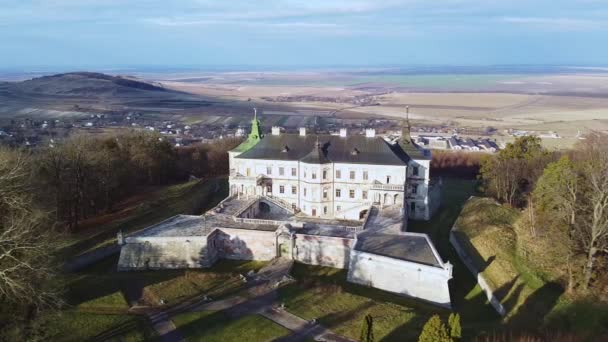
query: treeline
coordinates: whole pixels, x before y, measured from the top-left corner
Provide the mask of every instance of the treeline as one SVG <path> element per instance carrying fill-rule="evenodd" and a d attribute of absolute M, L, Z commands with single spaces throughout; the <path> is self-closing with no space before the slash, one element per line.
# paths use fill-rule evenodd
<path fill-rule="evenodd" d="M 137 132 L 104 137 L 81 136 L 73 137 L 63 143 L 39 152 L 35 157 L 40 183 L 46 194 L 52 195 L 47 199 L 52 205 L 58 222 L 64 223 L 69 232 L 76 229 L 80 221 L 102 212 L 111 211 L 117 202 L 137 192 L 141 187 L 160 185 L 185 180 L 192 176 L 200 178 L 219 175 L 227 172 L 228 166 L 227 151 L 237 145 L 240 141 L 230 139 L 214 144 L 201 144 L 183 148 L 176 148 L 158 134 Z"/>
<path fill-rule="evenodd" d="M 520 209 L 523 216 L 516 228 L 519 254 L 535 267 L 538 272 L 549 280 L 560 282 L 569 293 L 585 295 L 592 293 L 596 299 L 608 300 L 608 278 L 605 273 L 608 268 L 608 134 L 591 133 L 578 143 L 572 151 L 560 154 L 547 152 L 536 137 L 521 137 L 495 155 L 484 158 L 481 163 L 480 178 L 485 192 L 504 204 Z"/>

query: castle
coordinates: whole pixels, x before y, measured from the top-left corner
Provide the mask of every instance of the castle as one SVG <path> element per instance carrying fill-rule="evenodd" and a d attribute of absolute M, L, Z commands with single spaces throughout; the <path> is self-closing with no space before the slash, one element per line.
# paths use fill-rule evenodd
<path fill-rule="evenodd" d="M 276 258 L 286 258 L 303 263 L 348 269 L 348 281 L 418 298 L 444 306 L 450 306 L 448 281 L 451 277 L 452 266 L 443 260 L 426 234 L 406 232 L 408 219 L 428 220 L 439 206 L 439 184 L 430 180 L 430 152 L 420 148 L 410 139 L 409 126 L 404 127 L 401 139 L 390 143 L 375 135 L 374 129 L 366 129 L 364 135 L 351 135 L 343 128 L 338 135 L 309 134 L 304 127 L 296 134 L 282 133 L 280 127 L 272 127 L 270 134 L 262 134 L 260 121 L 255 114 L 250 133 L 246 140 L 229 153 L 229 196 L 214 208 L 200 216 L 179 215 L 123 239 L 118 270 L 189 268 L 209 267 L 220 258 L 247 260 L 270 260 Z"/>

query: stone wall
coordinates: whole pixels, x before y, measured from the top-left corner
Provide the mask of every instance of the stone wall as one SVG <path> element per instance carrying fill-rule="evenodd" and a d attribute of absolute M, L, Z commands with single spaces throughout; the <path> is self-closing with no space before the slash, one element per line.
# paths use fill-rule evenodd
<path fill-rule="evenodd" d="M 353 250 L 351 254 L 347 281 L 399 294 L 417 298 L 445 307 L 451 307 L 450 295 L 448 282 L 451 277 L 451 267 L 443 268 L 430 266 L 398 259 L 390 258 L 374 254 Z"/>
<path fill-rule="evenodd" d="M 351 250 L 354 245 L 354 240 L 352 239 L 333 237 L 296 234 L 295 242 L 294 259 L 302 263 L 314 265 L 328 266 L 342 269 L 348 267 Z"/>
<path fill-rule="evenodd" d="M 118 264 L 118 270 L 170 269 L 210 267 L 214 260 L 210 260 L 207 256 L 207 237 L 175 237 L 171 238 L 153 237 L 145 238 L 126 238 L 126 244 L 122 246 Z"/>
<path fill-rule="evenodd" d="M 210 241 L 212 248 L 217 249 L 218 255 L 221 258 L 240 260 L 270 260 L 275 257 L 277 252 L 276 247 L 276 239 L 274 231 L 265 231 L 229 228 L 216 229 L 213 240 Z"/>
<path fill-rule="evenodd" d="M 487 282 L 483 276 L 477 269 L 466 251 L 461 246 L 453 232 L 450 232 L 449 240 L 459 256 L 461 260 L 473 275 L 476 279 L 480 287 L 485 293 L 488 300 L 495 310 L 502 316 L 506 315 L 506 310 L 500 302 L 500 300 L 495 296 L 491 287 Z"/>

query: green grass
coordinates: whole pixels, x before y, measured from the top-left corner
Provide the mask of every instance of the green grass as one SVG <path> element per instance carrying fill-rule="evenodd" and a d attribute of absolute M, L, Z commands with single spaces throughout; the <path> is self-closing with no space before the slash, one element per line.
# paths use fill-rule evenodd
<path fill-rule="evenodd" d="M 50 340 L 55 341 L 82 341 L 89 340 L 94 338 L 100 341 L 126 341 L 130 342 L 151 340 L 155 337 L 155 333 L 144 317 L 124 315 L 112 315 L 84 313 L 76 311 L 64 311 L 59 314 L 55 314 L 47 316 L 39 327 Z"/>
<path fill-rule="evenodd" d="M 374 334 L 376 339 L 384 341 L 400 341 L 416 339 L 426 320 L 432 315 L 436 313 L 447 315 L 448 311 L 410 299 L 379 290 L 350 283 L 346 281 L 346 271 L 333 268 L 295 264 L 291 274 L 299 281 L 281 288 L 279 292 L 280 300 L 285 304 L 288 311 L 305 319 L 316 319 L 322 324 L 337 333 L 358 340 L 365 315 L 370 314 L 374 317 Z"/>
<path fill-rule="evenodd" d="M 248 315 L 235 320 L 231 320 L 220 312 L 207 312 L 182 313 L 171 318 L 187 341 L 224 342 L 240 341 L 255 342 L 264 342 L 273 340 L 287 335 L 290 331 L 261 316 L 257 315 Z"/>
<path fill-rule="evenodd" d="M 161 298 L 170 305 L 201 295 L 207 295 L 214 299 L 224 298 L 244 289 L 245 285 L 240 279 L 239 274 L 245 274 L 252 270 L 257 271 L 267 262 L 221 260 L 210 269 L 118 272 L 116 270 L 117 256 L 113 256 L 98 263 L 86 271 L 68 275 L 66 279 L 66 296 L 67 304 L 77 309 L 89 312 L 126 312 L 128 304 L 125 298 L 126 291 L 135 291 L 150 305 L 157 305 Z"/>
<path fill-rule="evenodd" d="M 124 203 L 116 205 L 120 210 L 106 215 L 102 215 L 89 220 L 82 222 L 80 232 L 72 235 L 62 250 L 62 255 L 66 258 L 80 254 L 115 242 L 116 235 L 120 229 L 125 233 L 137 231 L 175 215 L 180 214 L 199 214 L 213 207 L 228 195 L 228 184 L 226 179 L 212 179 L 204 181 L 193 181 L 165 187 L 155 191 L 128 199 Z"/>

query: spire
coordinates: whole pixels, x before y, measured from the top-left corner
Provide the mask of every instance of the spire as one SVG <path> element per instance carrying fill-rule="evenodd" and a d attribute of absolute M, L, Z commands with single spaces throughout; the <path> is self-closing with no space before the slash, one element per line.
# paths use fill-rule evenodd
<path fill-rule="evenodd" d="M 258 139 L 262 137 L 263 136 L 261 132 L 261 124 L 260 120 L 257 119 L 257 108 L 253 108 L 254 112 L 254 117 L 252 121 L 251 120 L 252 125 L 251 130 L 249 137 L 253 139 Z"/>
<path fill-rule="evenodd" d="M 232 151 L 236 152 L 244 152 L 248 150 L 254 146 L 260 141 L 263 136 L 261 129 L 261 123 L 257 116 L 257 109 L 253 107 L 254 113 L 254 117 L 251 122 L 252 126 L 251 127 L 251 131 L 248 136 L 247 139 L 238 146 Z"/>
<path fill-rule="evenodd" d="M 406 117 L 405 122 L 401 125 L 403 125 L 402 128 L 401 143 L 406 144 L 412 144 L 411 134 L 411 128 L 409 118 L 409 106 L 406 106 Z"/>

